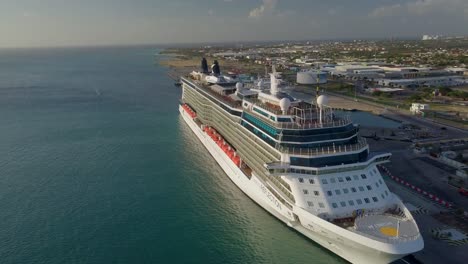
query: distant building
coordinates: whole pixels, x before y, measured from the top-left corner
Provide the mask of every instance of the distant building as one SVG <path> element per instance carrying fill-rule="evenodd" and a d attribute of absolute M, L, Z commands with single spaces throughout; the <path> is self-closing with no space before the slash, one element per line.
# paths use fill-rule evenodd
<path fill-rule="evenodd" d="M 462 76 L 455 75 L 457 76 L 445 76 L 433 77 L 419 78 L 397 79 L 379 79 L 378 82 L 379 85 L 390 87 L 405 88 L 427 87 L 448 86 L 454 86 L 463 85 L 464 83 Z"/>
<path fill-rule="evenodd" d="M 297 73 L 297 83 L 300 84 L 322 84 L 327 83 L 327 73 L 325 72 L 313 70 L 310 70 L 306 71 L 302 71 Z"/>
<path fill-rule="evenodd" d="M 438 35 L 423 35 L 422 38 L 422 40 L 436 40 L 440 38 L 440 36 Z"/>
<path fill-rule="evenodd" d="M 451 68 L 447 68 L 445 69 L 446 71 L 451 73 L 453 74 L 460 75 L 464 75 L 468 73 L 468 70 L 464 68 L 452 67 Z"/>
<path fill-rule="evenodd" d="M 404 89 L 398 88 L 379 87 L 374 88 L 369 88 L 365 90 L 371 93 L 377 92 L 390 93 L 398 93 L 404 91 Z"/>
<path fill-rule="evenodd" d="M 413 114 L 422 114 L 423 112 L 423 110 L 429 110 L 429 105 L 427 104 L 416 103 L 412 103 L 411 107 L 410 108 L 410 112 Z"/>

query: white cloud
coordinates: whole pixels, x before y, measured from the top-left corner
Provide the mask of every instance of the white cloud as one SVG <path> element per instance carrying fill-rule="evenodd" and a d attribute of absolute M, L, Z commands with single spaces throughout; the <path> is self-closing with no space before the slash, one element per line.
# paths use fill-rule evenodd
<path fill-rule="evenodd" d="M 262 17 L 266 15 L 270 15 L 274 13 L 275 12 L 278 1 L 279 0 L 262 0 L 262 2 L 263 2 L 261 6 L 253 9 L 249 12 L 249 17 L 254 18 L 258 18 Z"/>

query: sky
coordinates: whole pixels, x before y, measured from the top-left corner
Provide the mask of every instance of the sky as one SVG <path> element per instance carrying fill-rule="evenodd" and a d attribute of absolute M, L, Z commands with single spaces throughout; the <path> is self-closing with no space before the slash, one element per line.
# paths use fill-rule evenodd
<path fill-rule="evenodd" d="M 468 0 L 276 0 L 0 0 L 0 47 L 25 47 L 152 44 L 181 43 L 232 42 L 240 43 L 250 41 L 343 39 L 418 37 L 424 34 L 455 35 L 468 35 Z"/>

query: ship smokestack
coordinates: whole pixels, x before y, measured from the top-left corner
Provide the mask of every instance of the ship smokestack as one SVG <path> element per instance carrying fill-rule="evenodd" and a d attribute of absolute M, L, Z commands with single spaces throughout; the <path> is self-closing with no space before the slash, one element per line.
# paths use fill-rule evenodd
<path fill-rule="evenodd" d="M 215 60 L 214 63 L 211 68 L 212 68 L 213 75 L 215 76 L 219 76 L 221 73 L 219 64 L 217 60 Z"/>
<path fill-rule="evenodd" d="M 201 65 L 201 67 L 202 73 L 207 74 L 209 73 L 208 64 L 206 58 L 202 58 Z"/>

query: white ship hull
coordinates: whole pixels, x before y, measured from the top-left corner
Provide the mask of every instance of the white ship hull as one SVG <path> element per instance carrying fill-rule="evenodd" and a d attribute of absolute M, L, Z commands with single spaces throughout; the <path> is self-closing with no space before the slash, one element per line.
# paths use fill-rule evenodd
<path fill-rule="evenodd" d="M 367 264 L 389 263 L 421 249 L 423 242 L 421 238 L 417 240 L 403 244 L 390 244 L 379 242 L 344 229 L 326 221 L 296 206 L 291 210 L 282 205 L 266 187 L 262 180 L 256 177 L 254 172 L 250 180 L 218 146 L 193 120 L 180 105 L 179 110 L 184 120 L 228 176 L 244 193 L 270 213 L 305 236 L 343 258 L 352 263 Z"/>

